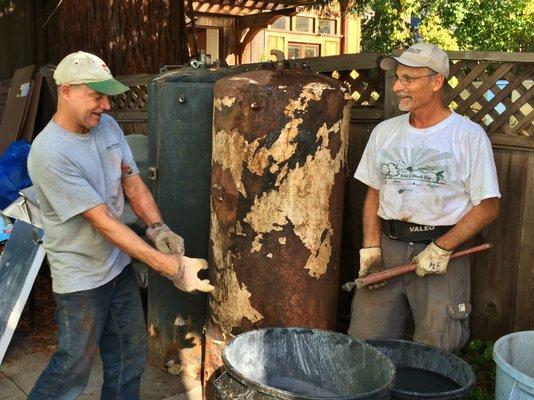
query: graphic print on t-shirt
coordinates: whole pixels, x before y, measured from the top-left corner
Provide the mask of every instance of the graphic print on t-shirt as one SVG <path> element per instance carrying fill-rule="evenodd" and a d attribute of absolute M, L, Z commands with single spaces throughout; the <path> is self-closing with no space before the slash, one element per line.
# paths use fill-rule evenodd
<path fill-rule="evenodd" d="M 432 214 L 440 214 L 443 210 L 443 200 L 439 190 L 446 187 L 449 179 L 449 161 L 451 157 L 449 153 L 427 148 L 417 147 L 415 148 L 404 148 L 384 149 L 379 152 L 379 163 L 382 182 L 382 188 L 380 192 L 380 200 L 381 206 L 391 210 L 397 210 L 399 219 L 410 220 L 423 208 Z"/>
<path fill-rule="evenodd" d="M 401 181 L 408 181 L 443 185 L 447 183 L 447 179 L 449 154 L 426 148 L 399 148 L 391 150 L 382 150 L 379 155 L 380 165 L 380 171 L 383 179 L 386 181 L 390 179 Z"/>

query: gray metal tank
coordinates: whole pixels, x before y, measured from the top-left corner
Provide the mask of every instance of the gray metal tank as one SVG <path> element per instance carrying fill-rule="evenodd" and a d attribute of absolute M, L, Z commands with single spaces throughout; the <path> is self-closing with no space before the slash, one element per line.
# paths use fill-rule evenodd
<path fill-rule="evenodd" d="M 149 179 L 151 190 L 162 213 L 163 218 L 168 226 L 183 237 L 185 241 L 186 254 L 191 257 L 208 258 L 210 174 L 211 164 L 211 146 L 213 87 L 217 80 L 232 73 L 230 69 L 194 68 L 186 67 L 159 75 L 149 85 Z M 182 373 L 191 377 L 198 377 L 201 369 L 202 345 L 202 332 L 204 327 L 206 311 L 206 294 L 185 294 L 176 288 L 167 280 L 150 269 L 149 277 L 148 306 L 149 357 L 157 366 L 172 365 L 169 372 Z"/>

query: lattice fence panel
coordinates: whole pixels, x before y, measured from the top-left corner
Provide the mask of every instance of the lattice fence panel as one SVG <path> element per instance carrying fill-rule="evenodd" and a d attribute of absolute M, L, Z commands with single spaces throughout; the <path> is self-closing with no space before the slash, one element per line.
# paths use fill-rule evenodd
<path fill-rule="evenodd" d="M 384 77 L 380 70 L 376 69 L 347 70 L 343 71 L 330 71 L 323 74 L 330 76 L 343 82 L 349 90 L 349 93 L 354 100 L 356 105 L 363 106 L 374 106 L 383 104 L 384 100 Z M 113 111 L 135 111 L 147 110 L 148 92 L 146 85 L 137 85 L 135 86 L 130 86 L 130 91 L 110 98 Z"/>
<path fill-rule="evenodd" d="M 382 105 L 384 102 L 384 97 L 385 93 L 384 88 L 384 77 L 380 70 L 376 69 L 365 69 L 357 70 L 356 69 L 339 71 L 335 70 L 323 74 L 334 77 L 344 83 L 349 90 L 349 94 L 354 100 L 354 104 L 357 106 L 373 106 Z"/>
<path fill-rule="evenodd" d="M 147 110 L 148 93 L 148 89 L 146 85 L 137 85 L 135 86 L 130 86 L 130 91 L 128 91 L 119 95 L 111 97 L 111 103 L 112 109 L 116 111 L 135 110 Z"/>
<path fill-rule="evenodd" d="M 130 90 L 121 94 L 110 98 L 112 109 L 110 113 L 117 121 L 126 135 L 133 134 L 148 134 L 148 88 L 146 84 L 139 82 L 128 82 Z"/>
<path fill-rule="evenodd" d="M 453 60 L 448 85 L 447 95 L 445 101 L 457 112 L 482 125 L 488 134 L 497 133 L 527 137 L 534 137 L 534 63 L 463 60 Z"/>

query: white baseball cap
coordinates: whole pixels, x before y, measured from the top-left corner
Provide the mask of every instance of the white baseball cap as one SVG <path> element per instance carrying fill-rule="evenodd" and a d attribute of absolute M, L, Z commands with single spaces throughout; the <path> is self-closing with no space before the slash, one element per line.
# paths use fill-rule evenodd
<path fill-rule="evenodd" d="M 447 79 L 449 75 L 449 58 L 445 51 L 433 44 L 427 43 L 416 43 L 407 49 L 398 57 L 385 57 L 380 63 L 380 67 L 385 70 L 394 70 L 398 64 L 400 64 L 411 67 L 427 67 L 438 73 L 444 75 Z"/>
<path fill-rule="evenodd" d="M 57 85 L 69 85 L 84 84 L 98 92 L 108 95 L 116 95 L 129 90 L 129 87 L 115 80 L 105 62 L 95 55 L 81 51 L 69 54 L 61 60 L 56 69 L 53 76 Z"/>

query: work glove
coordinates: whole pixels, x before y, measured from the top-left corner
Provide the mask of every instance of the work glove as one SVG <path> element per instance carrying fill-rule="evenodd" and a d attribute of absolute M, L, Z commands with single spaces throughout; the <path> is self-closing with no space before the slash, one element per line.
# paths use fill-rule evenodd
<path fill-rule="evenodd" d="M 153 225 L 146 230 L 146 236 L 154 245 L 157 250 L 166 254 L 172 254 L 181 255 L 185 254 L 184 241 L 182 237 L 175 233 L 164 223 L 158 223 Z"/>
<path fill-rule="evenodd" d="M 444 250 L 432 242 L 425 249 L 412 259 L 412 262 L 416 262 L 416 274 L 421 277 L 425 276 L 427 274 L 445 274 L 450 257 L 453 251 Z"/>
<path fill-rule="evenodd" d="M 360 267 L 358 277 L 362 278 L 370 274 L 376 273 L 384 270 L 384 265 L 382 259 L 381 247 L 369 247 L 360 249 Z M 383 286 L 388 282 L 384 280 L 368 286 L 366 287 L 370 289 L 375 289 Z"/>
<path fill-rule="evenodd" d="M 208 268 L 207 260 L 196 258 L 191 258 L 184 256 L 178 256 L 180 261 L 177 267 L 176 273 L 172 274 L 161 274 L 167 278 L 179 289 L 188 293 L 196 291 L 207 292 L 211 292 L 214 288 L 208 279 L 200 280 L 197 275 L 200 270 L 204 270 Z"/>

